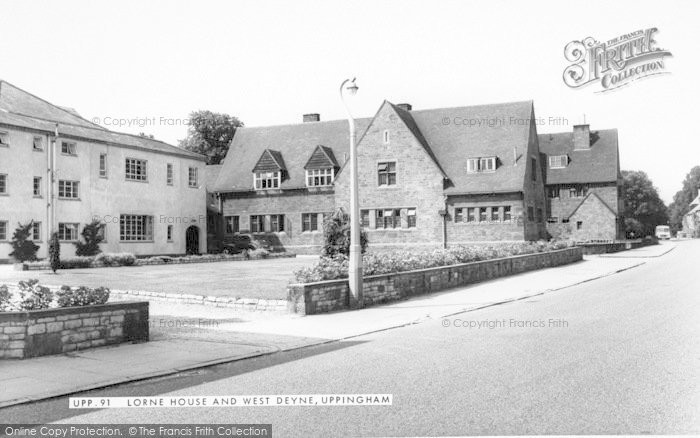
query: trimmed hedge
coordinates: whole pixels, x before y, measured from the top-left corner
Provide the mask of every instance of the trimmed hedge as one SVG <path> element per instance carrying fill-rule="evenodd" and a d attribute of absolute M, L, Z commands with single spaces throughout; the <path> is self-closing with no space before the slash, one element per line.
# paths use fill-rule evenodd
<path fill-rule="evenodd" d="M 546 252 L 567 248 L 573 246 L 571 242 L 558 241 L 554 242 L 524 242 L 471 246 L 462 246 L 445 249 L 414 251 L 390 251 L 379 253 L 368 253 L 363 256 L 363 276 L 367 276 L 410 271 L 507 257 L 512 256 Z M 311 283 L 321 281 L 348 278 L 348 258 L 343 255 L 337 255 L 333 257 L 322 257 L 314 266 L 303 268 L 294 272 L 294 283 Z"/>

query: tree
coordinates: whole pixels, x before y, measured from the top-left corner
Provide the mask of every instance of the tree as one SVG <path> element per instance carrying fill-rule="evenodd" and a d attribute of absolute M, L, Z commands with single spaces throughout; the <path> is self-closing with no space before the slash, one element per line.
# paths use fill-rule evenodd
<path fill-rule="evenodd" d="M 18 223 L 18 226 L 14 232 L 11 243 L 13 251 L 8 254 L 20 262 L 37 260 L 36 255 L 39 248 L 30 238 L 31 234 L 32 234 L 34 222 L 31 221 L 25 225 Z"/>
<path fill-rule="evenodd" d="M 60 260 L 60 244 L 57 232 L 54 232 L 51 237 L 49 247 L 49 254 L 50 264 L 51 268 L 54 273 L 60 268 L 61 261 Z"/>
<path fill-rule="evenodd" d="M 323 226 L 324 232 L 324 240 L 323 255 L 331 257 L 338 254 L 342 254 L 348 256 L 350 251 L 350 221 L 349 215 L 339 208 L 335 212 L 325 219 Z M 368 243 L 367 234 L 363 229 L 360 234 L 361 251 L 364 255 Z"/>
<path fill-rule="evenodd" d="M 190 151 L 206 155 L 209 159 L 207 164 L 219 164 L 225 157 L 232 139 L 237 128 L 243 126 L 243 123 L 233 116 L 226 114 L 200 110 L 190 113 L 189 120 L 188 137 L 180 141 L 180 147 Z"/>
<path fill-rule="evenodd" d="M 669 207 L 670 224 L 671 228 L 674 233 L 682 229 L 683 219 L 690 209 L 689 207 L 690 203 L 698 194 L 698 190 L 700 187 L 700 166 L 694 166 L 686 176 L 683 182 L 682 189 L 675 194 L 672 202 Z"/>
<path fill-rule="evenodd" d="M 104 239 L 102 232 L 104 225 L 99 219 L 93 219 L 93 221 L 85 226 L 81 234 L 85 242 L 84 243 L 80 241 L 75 242 L 76 250 L 76 255 L 81 256 L 93 256 L 99 254 L 101 251 L 99 245 Z"/>
<path fill-rule="evenodd" d="M 668 224 L 668 214 L 666 206 L 660 198 L 657 190 L 645 172 L 641 171 L 623 171 L 624 210 L 623 215 L 625 219 L 625 232 L 629 237 L 633 232 L 635 237 L 641 237 L 654 234 L 656 225 Z"/>

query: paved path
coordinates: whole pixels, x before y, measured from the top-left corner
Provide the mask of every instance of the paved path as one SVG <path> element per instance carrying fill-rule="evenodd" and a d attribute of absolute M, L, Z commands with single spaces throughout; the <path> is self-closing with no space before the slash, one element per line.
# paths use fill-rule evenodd
<path fill-rule="evenodd" d="M 148 377 L 171 374 L 179 371 L 237 359 L 329 342 L 416 323 L 550 292 L 640 266 L 646 260 L 637 258 L 606 258 L 588 255 L 585 260 L 571 265 L 530 272 L 392 304 L 348 312 L 309 316 L 257 314 L 234 312 L 229 309 L 156 303 L 151 303 L 152 342 L 95 349 L 87 352 L 15 361 L 0 361 L 0 406 L 5 406 Z"/>

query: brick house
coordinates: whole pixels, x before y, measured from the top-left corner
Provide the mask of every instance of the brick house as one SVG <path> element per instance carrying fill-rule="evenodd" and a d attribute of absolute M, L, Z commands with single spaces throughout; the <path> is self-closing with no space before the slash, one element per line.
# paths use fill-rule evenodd
<path fill-rule="evenodd" d="M 622 183 L 620 168 L 617 129 L 591 131 L 589 125 L 575 125 L 572 132 L 545 134 L 539 134 L 539 145 L 545 167 L 545 184 L 547 203 L 547 230 L 552 237 L 557 238 L 572 239 L 576 241 L 605 240 L 614 240 L 622 237 L 622 229 L 623 221 L 621 217 L 624 205 L 621 191 Z"/>
<path fill-rule="evenodd" d="M 532 101 L 465 107 L 413 111 L 408 104 L 397 105 L 384 101 L 374 117 L 357 119 L 358 137 L 358 164 L 361 219 L 372 246 L 422 245 L 432 247 L 478 241 L 535 240 L 547 237 L 543 163 L 539 148 Z M 225 238 L 239 232 L 263 235 L 275 245 L 299 252 L 317 252 L 322 242 L 322 215 L 349 204 L 347 172 L 343 172 L 348 156 L 349 133 L 346 120 L 322 122 L 317 114 L 309 114 L 302 124 L 238 129 L 215 185 L 224 219 Z"/>
<path fill-rule="evenodd" d="M 57 231 L 61 242 L 61 256 L 72 256 L 84 225 L 97 218 L 103 222 L 104 241 L 101 245 L 103 252 L 130 252 L 137 255 L 176 254 L 206 252 L 206 190 L 202 181 L 206 157 L 150 138 L 111 131 L 83 118 L 74 110 L 54 105 L 7 82 L 0 80 L 0 261 L 10 261 L 12 234 L 18 223 L 26 224 L 33 220 L 32 238 L 39 247 L 38 257 L 46 257 L 52 229 Z"/>

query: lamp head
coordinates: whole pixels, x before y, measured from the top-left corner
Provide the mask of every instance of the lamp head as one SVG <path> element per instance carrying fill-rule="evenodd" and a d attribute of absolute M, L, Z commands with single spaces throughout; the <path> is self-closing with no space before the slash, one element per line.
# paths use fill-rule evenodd
<path fill-rule="evenodd" d="M 347 84 L 346 89 L 350 94 L 354 96 L 359 88 L 356 84 L 356 82 L 355 84 L 356 78 L 354 78 Z"/>

